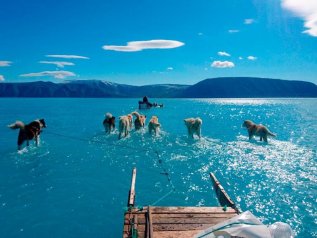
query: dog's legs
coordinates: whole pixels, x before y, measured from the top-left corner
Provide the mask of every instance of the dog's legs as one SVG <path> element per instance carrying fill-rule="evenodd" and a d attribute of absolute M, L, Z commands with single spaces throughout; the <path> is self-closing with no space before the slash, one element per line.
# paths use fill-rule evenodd
<path fill-rule="evenodd" d="M 124 137 L 127 137 L 128 135 L 128 128 L 126 126 L 125 131 Z"/>
<path fill-rule="evenodd" d="M 190 136 L 190 129 L 187 125 L 188 135 L 189 138 Z"/>
<path fill-rule="evenodd" d="M 194 138 L 194 133 L 192 129 L 190 131 L 190 136 L 193 140 Z"/>
<path fill-rule="evenodd" d="M 249 131 L 248 130 L 249 140 L 251 140 L 253 136 L 251 132 Z"/>
<path fill-rule="evenodd" d="M 23 142 L 24 142 L 24 133 L 20 130 L 18 137 L 17 146 L 18 144 L 18 150 L 21 150 Z"/>
<path fill-rule="evenodd" d="M 39 144 L 39 136 L 35 136 L 35 143 L 37 147 Z"/>
<path fill-rule="evenodd" d="M 197 135 L 199 138 L 200 140 L 201 138 L 201 129 L 199 129 L 198 128 Z"/>
<path fill-rule="evenodd" d="M 260 140 L 261 142 L 263 137 L 261 136 L 260 136 Z"/>
<path fill-rule="evenodd" d="M 263 138 L 264 142 L 268 142 L 267 139 L 267 135 L 264 135 Z"/>

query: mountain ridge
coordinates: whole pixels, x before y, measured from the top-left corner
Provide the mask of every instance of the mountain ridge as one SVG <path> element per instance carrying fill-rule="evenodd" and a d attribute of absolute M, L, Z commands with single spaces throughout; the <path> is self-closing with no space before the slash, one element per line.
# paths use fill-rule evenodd
<path fill-rule="evenodd" d="M 209 78 L 192 85 L 174 84 L 158 84 L 138 86 L 123 84 L 102 80 L 69 80 L 58 83 L 47 81 L 24 82 L 10 83 L 4 82 L 0 83 L 0 97 L 68 97 L 91 98 L 107 98 L 111 97 L 116 98 L 139 98 L 144 96 L 160 98 L 245 98 L 290 97 L 317 97 L 317 85 L 310 82 L 266 78 L 244 77 L 219 77 L 217 78 Z"/>

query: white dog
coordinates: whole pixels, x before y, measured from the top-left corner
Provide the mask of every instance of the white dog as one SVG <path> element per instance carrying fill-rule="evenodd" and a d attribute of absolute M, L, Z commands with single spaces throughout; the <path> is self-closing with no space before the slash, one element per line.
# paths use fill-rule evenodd
<path fill-rule="evenodd" d="M 188 130 L 188 136 L 192 138 L 194 138 L 194 134 L 196 134 L 200 139 L 201 137 L 201 130 L 202 120 L 198 117 L 196 118 L 190 118 L 184 119 L 185 124 Z"/>
<path fill-rule="evenodd" d="M 152 117 L 148 125 L 149 132 L 151 135 L 154 130 L 155 135 L 158 135 L 159 131 L 159 127 L 161 126 L 159 122 L 158 121 L 158 117 L 156 116 L 152 116 Z"/>
<path fill-rule="evenodd" d="M 129 114 L 125 116 L 120 116 L 119 119 L 119 135 L 118 139 L 121 139 L 123 133 L 124 137 L 126 137 L 128 135 L 130 130 L 131 130 L 132 126 L 132 116 L 133 115 Z"/>
<path fill-rule="evenodd" d="M 140 130 L 138 129 L 144 128 L 146 119 L 146 116 L 144 115 L 140 115 L 138 112 L 134 111 L 135 112 L 130 113 L 136 117 L 136 118 L 134 122 L 135 130 Z"/>

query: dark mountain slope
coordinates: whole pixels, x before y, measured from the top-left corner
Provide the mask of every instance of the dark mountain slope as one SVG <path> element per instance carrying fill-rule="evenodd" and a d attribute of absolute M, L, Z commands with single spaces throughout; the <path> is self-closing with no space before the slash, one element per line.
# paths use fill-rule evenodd
<path fill-rule="evenodd" d="M 43 82 L 43 81 L 23 83 L 0 83 L 0 97 L 96 97 L 133 97 L 140 98 L 146 95 L 151 98 L 156 97 L 160 97 L 171 98 L 175 97 L 194 98 L 248 98 L 252 97 L 256 98 L 267 97 L 317 97 L 317 86 L 313 83 L 301 81 L 291 81 L 275 79 L 239 77 L 235 78 L 214 78 L 204 80 L 192 86 L 184 85 L 164 84 L 140 86 L 134 86 L 114 83 L 105 81 L 95 80 L 83 80 L 65 81 L 61 83 Z"/>
<path fill-rule="evenodd" d="M 292 81 L 275 79 L 259 78 L 239 77 L 235 78 L 231 77 L 229 78 L 217 78 L 207 79 L 200 82 L 184 90 L 182 97 L 197 98 L 201 97 L 204 98 L 222 97 L 222 98 L 261 97 L 317 97 L 317 86 L 313 83 L 301 81 Z"/>

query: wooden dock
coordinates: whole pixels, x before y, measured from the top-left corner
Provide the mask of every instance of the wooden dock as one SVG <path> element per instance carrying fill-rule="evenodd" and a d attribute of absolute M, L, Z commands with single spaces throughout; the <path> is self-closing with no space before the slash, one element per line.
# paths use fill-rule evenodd
<path fill-rule="evenodd" d="M 129 192 L 128 205 L 129 209 L 124 213 L 124 219 L 123 238 L 172 238 L 176 237 L 189 238 L 210 227 L 224 221 L 237 215 L 240 212 L 212 173 L 210 175 L 213 182 L 218 199 L 221 198 L 221 206 L 217 207 L 159 207 L 155 206 L 135 207 L 134 201 L 135 193 L 136 169 L 133 168 L 131 184 L 131 188 Z"/>

